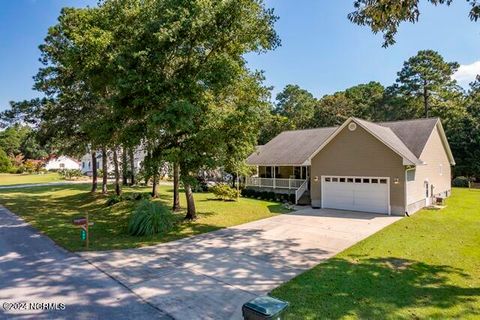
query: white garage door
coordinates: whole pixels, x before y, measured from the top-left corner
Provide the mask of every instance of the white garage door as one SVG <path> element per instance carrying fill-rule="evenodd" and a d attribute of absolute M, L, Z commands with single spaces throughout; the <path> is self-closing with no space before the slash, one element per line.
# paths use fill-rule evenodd
<path fill-rule="evenodd" d="M 341 176 L 322 176 L 322 207 L 327 208 L 358 211 L 362 211 L 389 214 L 389 179 L 385 177 L 363 177 Z"/>

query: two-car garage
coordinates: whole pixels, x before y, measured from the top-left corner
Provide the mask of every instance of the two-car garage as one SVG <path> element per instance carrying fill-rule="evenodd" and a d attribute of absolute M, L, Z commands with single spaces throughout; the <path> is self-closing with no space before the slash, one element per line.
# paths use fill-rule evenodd
<path fill-rule="evenodd" d="M 390 214 L 390 204 L 389 177 L 367 177 L 345 176 L 322 176 L 321 186 L 322 190 L 322 207 L 326 208 L 357 211 L 374 212 L 384 214 Z"/>

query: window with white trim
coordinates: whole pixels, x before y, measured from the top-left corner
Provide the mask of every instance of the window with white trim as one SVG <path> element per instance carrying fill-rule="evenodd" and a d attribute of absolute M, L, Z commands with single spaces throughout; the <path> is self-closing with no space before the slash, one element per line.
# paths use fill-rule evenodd
<path fill-rule="evenodd" d="M 406 180 L 409 181 L 414 181 L 415 179 L 416 170 L 414 169 L 410 169 L 412 170 L 407 170 L 406 176 Z"/>

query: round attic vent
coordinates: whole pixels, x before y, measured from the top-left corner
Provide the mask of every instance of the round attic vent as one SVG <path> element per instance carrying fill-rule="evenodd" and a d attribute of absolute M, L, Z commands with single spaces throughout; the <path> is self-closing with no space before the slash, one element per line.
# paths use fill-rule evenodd
<path fill-rule="evenodd" d="M 352 122 L 348 125 L 349 130 L 352 131 L 356 130 L 357 126 L 356 123 Z"/>

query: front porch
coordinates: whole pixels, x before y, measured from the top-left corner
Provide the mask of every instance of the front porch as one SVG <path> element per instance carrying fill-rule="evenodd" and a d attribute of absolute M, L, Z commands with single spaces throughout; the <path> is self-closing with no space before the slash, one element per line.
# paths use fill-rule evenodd
<path fill-rule="evenodd" d="M 283 189 L 282 193 L 288 193 L 288 190 L 295 190 L 301 187 L 307 180 L 305 179 L 294 179 L 272 178 L 248 177 L 246 177 L 245 187 L 253 187 L 267 189 Z M 277 190 L 281 192 L 282 190 Z"/>
<path fill-rule="evenodd" d="M 309 182 L 310 166 L 257 166 L 257 175 L 250 177 L 246 177 L 245 184 L 246 188 L 258 189 L 280 193 L 295 193 L 295 204 L 309 189 Z"/>

